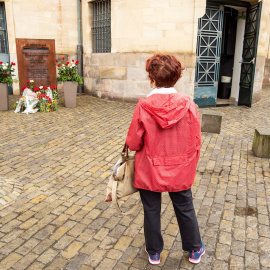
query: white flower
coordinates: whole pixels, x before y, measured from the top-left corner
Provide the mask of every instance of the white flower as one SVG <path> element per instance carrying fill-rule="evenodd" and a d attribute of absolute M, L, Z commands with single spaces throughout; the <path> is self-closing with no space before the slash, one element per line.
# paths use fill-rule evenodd
<path fill-rule="evenodd" d="M 2 65 L 3 66 L 5 66 L 4 62 Z"/>
<path fill-rule="evenodd" d="M 41 89 L 44 87 L 42 86 L 38 87 Z"/>
<path fill-rule="evenodd" d="M 30 80 L 30 83 L 34 83 L 34 80 Z"/>
<path fill-rule="evenodd" d="M 6 63 L 6 67 L 7 66 L 10 64 Z"/>
<path fill-rule="evenodd" d="M 6 70 L 8 68 L 5 66 L 3 66 L 3 70 Z"/>

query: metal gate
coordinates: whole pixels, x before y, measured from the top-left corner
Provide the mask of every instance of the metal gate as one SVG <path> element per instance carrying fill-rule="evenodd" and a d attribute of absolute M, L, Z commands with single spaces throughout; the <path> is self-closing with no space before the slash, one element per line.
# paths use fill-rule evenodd
<path fill-rule="evenodd" d="M 206 13 L 203 17 L 199 19 L 197 40 L 196 61 L 195 83 L 194 94 L 194 101 L 197 105 L 202 106 L 211 106 L 216 104 L 217 93 L 219 77 L 220 62 L 220 58 L 222 45 L 222 34 L 224 13 L 224 9 L 222 5 L 208 5 L 206 9 Z"/>
<path fill-rule="evenodd" d="M 252 6 L 247 8 L 246 22 L 244 40 L 241 69 L 240 85 L 238 105 L 243 105 L 251 107 L 254 82 L 255 71 L 257 51 L 258 38 L 259 34 L 260 22 L 262 3 L 263 2 L 259 2 Z"/>

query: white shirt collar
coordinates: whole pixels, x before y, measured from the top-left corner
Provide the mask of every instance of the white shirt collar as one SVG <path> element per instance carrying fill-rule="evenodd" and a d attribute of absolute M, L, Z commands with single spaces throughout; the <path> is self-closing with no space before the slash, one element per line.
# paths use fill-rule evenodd
<path fill-rule="evenodd" d="M 177 93 L 177 92 L 174 87 L 167 88 L 161 87 L 163 88 L 156 88 L 151 91 L 147 96 L 148 97 L 154 94 L 168 94 Z"/>

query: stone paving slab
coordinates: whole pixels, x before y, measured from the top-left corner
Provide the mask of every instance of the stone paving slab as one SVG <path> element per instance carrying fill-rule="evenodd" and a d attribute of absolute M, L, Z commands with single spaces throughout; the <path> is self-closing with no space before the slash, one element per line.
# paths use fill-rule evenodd
<path fill-rule="evenodd" d="M 193 188 L 194 203 L 202 236 L 206 246 L 206 253 L 198 266 L 188 262 L 188 254 L 182 251 L 179 233 L 171 202 L 167 193 L 163 194 L 162 207 L 162 229 L 165 245 L 161 257 L 161 264 L 157 266 L 149 265 L 144 249 L 143 220 L 142 208 L 132 215 L 122 217 L 117 213 L 111 204 L 103 202 L 105 196 L 108 177 L 122 147 L 135 105 L 131 104 L 99 99 L 84 95 L 78 96 L 77 108 L 64 108 L 62 96 L 58 112 L 27 115 L 13 113 L 12 106 L 18 97 L 10 96 L 10 111 L 0 113 L 0 199 L 10 197 L 9 203 L 0 205 L 0 269 L 81 269 L 115 270 L 128 269 L 134 270 L 149 269 L 270 269 L 270 231 L 269 227 L 270 207 L 270 166 L 269 159 L 255 157 L 251 151 L 254 128 L 270 126 L 270 89 L 264 89 L 263 98 L 250 109 L 245 107 L 217 107 L 209 110 L 223 112 L 221 134 L 203 133 L 201 155 Z M 123 207 L 129 207 L 138 199 L 137 195 L 123 202 Z M 207 109 L 200 109 L 201 114 Z M 10 195 L 16 190 L 15 196 Z"/>
<path fill-rule="evenodd" d="M 11 178 L 7 179 L 3 177 L 0 176 L 0 210 L 8 205 L 17 199 L 18 199 L 21 194 L 23 190 L 23 186 L 18 180 L 12 179 Z"/>

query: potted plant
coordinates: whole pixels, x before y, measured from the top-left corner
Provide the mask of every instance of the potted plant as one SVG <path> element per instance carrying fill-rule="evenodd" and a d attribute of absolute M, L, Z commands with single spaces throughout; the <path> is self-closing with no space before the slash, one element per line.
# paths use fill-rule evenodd
<path fill-rule="evenodd" d="M 15 80 L 12 79 L 13 73 L 15 69 L 12 67 L 16 64 L 12 62 L 10 63 L 6 63 L 0 62 L 0 111 L 8 110 L 8 85 L 12 84 Z"/>
<path fill-rule="evenodd" d="M 76 107 L 76 102 L 77 90 L 78 84 L 83 84 L 83 78 L 77 74 L 79 61 L 74 62 L 76 61 L 73 60 L 70 62 L 67 61 L 66 63 L 62 62 L 60 62 L 60 64 L 58 59 L 56 59 L 57 66 L 58 72 L 57 82 L 59 83 L 63 82 L 65 105 L 67 107 Z M 65 57 L 63 57 L 62 60 L 65 61 Z"/>

